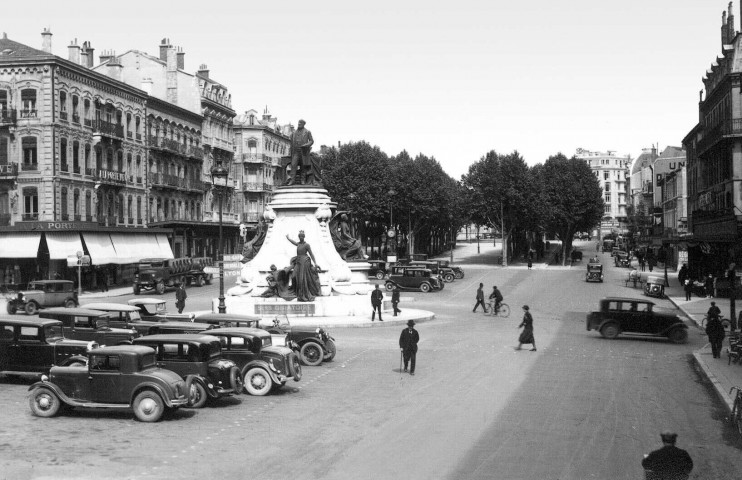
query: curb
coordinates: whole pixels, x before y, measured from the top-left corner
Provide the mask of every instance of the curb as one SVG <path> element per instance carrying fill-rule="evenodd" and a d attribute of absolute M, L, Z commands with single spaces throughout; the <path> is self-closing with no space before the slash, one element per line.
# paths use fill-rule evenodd
<path fill-rule="evenodd" d="M 385 320 L 382 322 L 370 321 L 363 323 L 322 323 L 318 322 L 312 325 L 328 329 L 335 328 L 383 328 L 391 326 L 397 327 L 401 325 L 406 325 L 409 318 L 405 320 L 402 319 L 398 320 Z M 417 318 L 413 318 L 416 324 L 423 323 L 435 320 L 435 314 L 427 311 L 428 315 Z"/>
<path fill-rule="evenodd" d="M 708 368 L 706 364 L 702 359 L 700 355 L 702 349 L 693 353 L 694 359 L 701 369 L 707 378 L 712 384 L 720 400 L 726 405 L 727 409 L 731 412 L 733 408 L 733 402 L 716 377 Z"/>

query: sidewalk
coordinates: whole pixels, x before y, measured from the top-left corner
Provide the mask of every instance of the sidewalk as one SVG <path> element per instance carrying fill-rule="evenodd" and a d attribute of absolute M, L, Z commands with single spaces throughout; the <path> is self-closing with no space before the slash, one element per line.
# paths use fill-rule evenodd
<path fill-rule="evenodd" d="M 703 372 L 714 386 L 718 395 L 731 411 L 734 399 L 729 394 L 731 386 L 742 386 L 742 365 L 736 364 L 728 365 L 727 349 L 723 347 L 721 359 L 714 359 L 711 352 L 710 344 L 706 343 L 702 348 L 694 352 L 694 358 Z M 690 326 L 689 335 L 705 335 L 705 331 L 699 327 L 710 306 L 710 302 L 714 301 L 721 311 L 724 317 L 729 318 L 730 312 L 730 301 L 726 298 L 700 298 L 694 295 L 690 301 L 685 301 L 685 292 L 680 286 L 677 278 L 677 274 L 669 275 L 670 288 L 664 289 L 668 299 L 688 317 L 690 318 L 697 328 Z M 742 303 L 739 299 L 736 305 L 738 314 Z M 724 339 L 727 346 L 729 339 Z"/>

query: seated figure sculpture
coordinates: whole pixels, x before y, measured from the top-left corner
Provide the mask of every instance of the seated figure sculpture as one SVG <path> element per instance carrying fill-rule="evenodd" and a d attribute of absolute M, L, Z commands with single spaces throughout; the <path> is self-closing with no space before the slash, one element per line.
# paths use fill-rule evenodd
<path fill-rule="evenodd" d="M 350 224 L 346 213 L 337 214 L 330 222 L 330 230 L 336 250 L 340 255 L 343 260 L 363 260 L 367 258 L 363 251 L 363 247 L 360 240 L 354 237 L 351 233 Z"/>

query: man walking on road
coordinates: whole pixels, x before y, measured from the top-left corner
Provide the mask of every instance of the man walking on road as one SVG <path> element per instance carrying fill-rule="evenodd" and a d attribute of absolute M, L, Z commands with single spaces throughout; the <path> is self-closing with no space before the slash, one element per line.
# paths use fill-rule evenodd
<path fill-rule="evenodd" d="M 642 461 L 642 467 L 646 470 L 653 472 L 655 478 L 659 480 L 670 479 L 676 480 L 687 479 L 693 468 L 693 462 L 688 452 L 675 446 L 677 434 L 667 431 L 661 434 L 663 447 L 648 454 Z"/>
<path fill-rule="evenodd" d="M 720 358 L 720 353 L 722 348 L 723 340 L 725 336 L 725 330 L 718 315 L 712 315 L 709 313 L 705 330 L 711 345 L 713 358 Z M 718 307 L 713 306 L 712 308 L 718 309 Z M 712 312 L 710 308 L 708 312 Z"/>
<path fill-rule="evenodd" d="M 407 322 L 408 327 L 401 332 L 399 343 L 404 362 L 404 372 L 408 372 L 408 363 L 410 366 L 409 372 L 411 376 L 415 374 L 416 360 L 416 354 L 418 349 L 417 345 L 419 341 L 419 334 L 414 328 L 415 323 L 412 319 Z"/>
<path fill-rule="evenodd" d="M 401 310 L 398 309 L 398 305 L 400 301 L 400 290 L 399 288 L 396 284 L 392 292 L 392 296 L 393 316 L 397 316 L 398 313 L 401 313 Z"/>
<path fill-rule="evenodd" d="M 382 316 L 381 310 L 383 295 L 382 291 L 379 289 L 379 285 L 377 284 L 372 292 L 371 297 L 371 302 L 373 311 L 372 316 L 372 321 L 374 321 L 377 310 L 379 315 L 379 321 L 383 321 Z"/>
<path fill-rule="evenodd" d="M 178 309 L 178 313 L 182 313 L 185 306 L 185 302 L 187 295 L 185 288 L 185 283 L 181 283 L 178 288 L 176 292 L 176 308 Z"/>
<path fill-rule="evenodd" d="M 484 313 L 487 313 L 487 309 L 485 304 L 484 303 L 483 283 L 480 283 L 478 290 L 477 288 L 476 297 L 476 303 L 474 309 L 473 307 L 473 312 L 476 312 L 477 306 L 481 305 L 484 311 Z"/>

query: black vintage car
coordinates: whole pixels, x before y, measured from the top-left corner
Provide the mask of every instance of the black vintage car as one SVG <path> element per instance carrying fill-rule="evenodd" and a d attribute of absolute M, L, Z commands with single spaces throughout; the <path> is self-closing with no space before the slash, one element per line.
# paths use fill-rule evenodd
<path fill-rule="evenodd" d="M 136 417 L 143 422 L 156 422 L 167 412 L 174 411 L 188 402 L 186 382 L 174 372 L 157 367 L 153 349 L 147 347 L 126 345 L 128 346 L 103 347 L 88 352 L 87 364 L 71 366 L 56 366 L 51 369 L 48 377 L 43 376 L 41 381 L 30 386 L 29 406 L 33 414 L 40 417 L 53 417 L 59 412 L 61 406 L 95 408 L 132 408 Z"/>
<path fill-rule="evenodd" d="M 383 280 L 389 272 L 391 267 L 392 263 L 381 260 L 370 260 L 367 262 L 371 264 L 368 275 L 379 280 Z"/>
<path fill-rule="evenodd" d="M 30 282 L 27 288 L 22 290 L 18 291 L 16 296 L 8 299 L 7 308 L 8 313 L 14 314 L 18 311 L 24 311 L 29 315 L 34 315 L 42 308 L 62 306 L 67 307 L 76 307 L 78 304 L 77 292 L 72 281 L 64 280 L 40 280 Z"/>
<path fill-rule="evenodd" d="M 209 335 L 169 334 L 143 336 L 134 340 L 134 345 L 143 345 L 155 349 L 157 366 L 173 371 L 185 379 L 189 390 L 190 405 L 195 408 L 202 408 L 209 399 L 215 399 L 225 396 L 241 393 L 243 389 L 241 372 L 233 361 L 225 359 L 221 353 L 221 344 L 220 339 Z"/>
<path fill-rule="evenodd" d="M 465 277 L 465 273 L 463 269 L 459 266 L 451 265 L 448 260 L 437 260 L 439 265 L 444 268 L 449 268 L 453 270 L 456 279 L 461 279 Z"/>
<path fill-rule="evenodd" d="M 409 261 L 409 266 L 429 269 L 433 274 L 438 276 L 447 283 L 453 282 L 457 278 L 453 269 L 447 266 L 447 262 L 432 260 L 421 261 L 415 260 Z M 446 266 L 443 265 L 445 262 Z"/>
<path fill-rule="evenodd" d="M 290 348 L 272 345 L 271 334 L 263 329 L 255 328 L 233 327 L 235 328 L 220 328 L 203 332 L 220 339 L 222 346 L 222 357 L 233 361 L 241 371 L 244 388 L 250 395 L 261 396 L 268 394 L 272 389 L 279 389 L 284 386 L 288 379 L 292 379 L 297 382 L 301 380 L 302 372 L 298 357 Z"/>
<path fill-rule="evenodd" d="M 136 306 L 116 303 L 102 302 L 84 304 L 84 309 L 97 310 L 107 313 L 110 317 L 109 325 L 114 328 L 127 329 L 132 329 L 137 331 L 141 335 L 150 335 L 164 333 L 186 333 L 197 334 L 211 327 L 201 323 L 195 323 L 184 321 L 170 321 L 167 316 L 152 316 L 147 320 L 143 320 L 140 315 L 140 308 Z"/>
<path fill-rule="evenodd" d="M 595 262 L 590 262 L 587 266 L 587 270 L 585 280 L 587 282 L 595 281 L 599 282 L 603 282 L 603 268 L 602 264 Z"/>
<path fill-rule="evenodd" d="M 84 308 L 70 308 L 56 307 L 42 310 L 38 317 L 58 320 L 63 323 L 65 336 L 72 339 L 90 341 L 94 341 L 101 345 L 111 345 L 130 344 L 132 340 L 140 335 L 136 330 L 129 328 L 112 328 L 110 324 L 111 316 L 106 312 Z"/>
<path fill-rule="evenodd" d="M 266 323 L 261 322 L 261 328 L 263 328 L 273 335 L 285 335 L 288 346 L 289 345 L 297 344 L 299 348 L 300 359 L 305 365 L 314 366 L 320 365 L 324 360 L 328 362 L 333 360 L 336 354 L 336 349 L 334 338 L 323 327 L 301 326 L 291 325 L 287 316 L 275 316 Z"/>
<path fill-rule="evenodd" d="M 418 290 L 425 293 L 432 291 L 442 290 L 444 287 L 444 283 L 438 275 L 434 275 L 430 269 L 419 267 L 394 267 L 392 272 L 385 284 L 386 291 L 392 291 L 396 284 L 400 289 L 413 290 Z"/>
<path fill-rule="evenodd" d="M 52 366 L 61 365 L 84 364 L 87 351 L 99 347 L 97 343 L 78 340 L 71 340 L 64 337 L 62 322 L 56 320 L 32 318 L 23 318 L 19 319 L 0 319 L 0 374 L 19 375 L 37 375 L 48 372 Z"/>
<path fill-rule="evenodd" d="M 667 337 L 672 343 L 684 343 L 687 339 L 688 327 L 673 310 L 658 308 L 653 302 L 635 298 L 609 297 L 601 300 L 599 304 L 599 310 L 588 313 L 586 319 L 586 327 L 588 331 L 597 329 L 604 338 L 615 339 L 620 334 L 628 333 L 649 336 L 656 336 Z"/>

